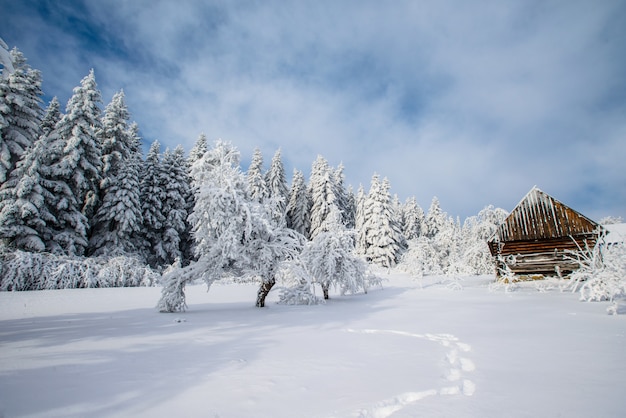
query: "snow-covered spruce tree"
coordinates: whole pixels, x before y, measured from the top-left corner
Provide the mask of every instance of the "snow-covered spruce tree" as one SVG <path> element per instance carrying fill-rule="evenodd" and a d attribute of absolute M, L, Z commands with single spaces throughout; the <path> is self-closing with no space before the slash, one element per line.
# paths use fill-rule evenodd
<path fill-rule="evenodd" d="M 0 78 L 4 78 L 4 79 L 8 78 L 11 73 L 15 71 L 13 65 L 11 56 L 9 50 L 9 48 L 2 38 L 0 36 L 0 63 L 3 67 L 0 73 Z"/>
<path fill-rule="evenodd" d="M 275 283 L 275 277 L 280 261 L 295 257 L 302 247 L 303 237 L 294 231 L 275 223 L 265 207 L 257 201 L 249 198 L 246 178 L 239 166 L 239 152 L 229 143 L 218 141 L 214 147 L 192 166 L 193 187 L 196 191 L 196 204 L 189 218 L 196 243 L 196 254 L 199 260 L 184 268 L 171 271 L 163 277 L 163 292 L 157 308 L 163 312 L 172 312 L 186 309 L 184 290 L 186 282 L 201 278 L 209 287 L 213 281 L 225 276 L 243 278 L 258 277 L 261 283 L 255 306 L 263 307 L 267 295 Z"/>
<path fill-rule="evenodd" d="M 343 218 L 345 223 L 346 228 L 351 229 L 355 229 L 356 207 L 356 197 L 353 190 L 351 184 L 346 191 L 346 211 Z"/>
<path fill-rule="evenodd" d="M 142 240 L 144 248 L 144 257 L 152 267 L 158 266 L 158 260 L 163 259 L 162 240 L 162 230 L 166 220 L 163 210 L 163 202 L 165 199 L 165 186 L 160 151 L 160 143 L 155 140 L 151 145 L 145 160 L 142 166 L 140 180 L 140 198 L 142 213 L 143 224 L 142 229 Z"/>
<path fill-rule="evenodd" d="M 278 209 L 283 213 L 285 212 L 289 193 L 286 179 L 284 166 L 282 161 L 280 148 L 278 149 L 273 156 L 270 167 L 266 175 L 266 181 L 268 193 L 268 196 L 276 201 L 278 205 Z"/>
<path fill-rule="evenodd" d="M 311 209 L 310 234 L 309 238 L 312 239 L 318 234 L 324 231 L 326 217 L 330 214 L 330 210 L 333 205 L 337 206 L 337 201 L 335 180 L 333 171 L 326 160 L 322 156 L 318 156 L 312 166 L 312 170 L 309 183 L 309 193 L 311 200 Z"/>
<path fill-rule="evenodd" d="M 254 151 L 252 158 L 251 163 L 247 172 L 247 186 L 250 198 L 260 203 L 264 201 L 269 195 L 266 182 L 263 173 L 263 157 L 260 149 L 256 148 Z"/>
<path fill-rule="evenodd" d="M 100 204 L 93 219 L 93 225 L 89 244 L 91 254 L 109 256 L 125 254 L 137 254 L 140 250 L 136 247 L 135 236 L 141 229 L 142 217 L 139 193 L 139 169 L 140 159 L 138 138 L 129 123 L 129 113 L 125 104 L 123 91 L 114 95 L 110 104 L 106 107 L 103 119 L 103 125 L 99 135 L 102 146 L 103 164 L 100 186 Z"/>
<path fill-rule="evenodd" d="M 436 195 L 432 200 L 428 211 L 426 216 L 424 228 L 422 234 L 430 238 L 434 237 L 439 231 L 446 223 L 447 219 L 447 215 L 441 210 L 440 203 Z"/>
<path fill-rule="evenodd" d="M 56 211 L 55 238 L 60 248 L 68 255 L 81 255 L 86 251 L 89 226 L 89 220 L 95 210 L 98 197 L 101 167 L 101 146 L 96 133 L 101 129 L 101 111 L 99 107 L 101 96 L 96 84 L 94 73 L 92 69 L 90 74 L 81 81 L 81 85 L 75 88 L 66 108 L 66 112 L 49 136 L 50 144 L 48 151 L 51 155 L 50 174 L 52 179 L 57 182 L 54 205 Z"/>
<path fill-rule="evenodd" d="M 13 70 L 5 77 L 0 78 L 0 184 L 7 180 L 11 172 L 27 150 L 33 145 L 41 133 L 40 127 L 43 114 L 41 106 L 41 98 L 42 94 L 41 87 L 42 82 L 40 72 L 30 68 L 21 52 L 15 48 L 9 53 Z"/>
<path fill-rule="evenodd" d="M 55 199 L 55 183 L 46 178 L 50 174 L 47 168 L 49 153 L 48 135 L 60 118 L 59 105 L 57 100 L 53 99 L 48 107 L 42 126 L 43 133 L 18 163 L 16 169 L 12 171 L 9 179 L 0 185 L 0 238 L 4 246 L 13 249 L 29 251 L 46 251 L 56 252 L 53 239 L 53 232 L 49 226 L 57 223 L 50 205 Z"/>
<path fill-rule="evenodd" d="M 367 293 L 366 281 L 367 273 L 367 264 L 354 253 L 354 231 L 345 228 L 339 209 L 335 205 L 331 205 L 329 214 L 326 218 L 323 226 L 313 240 L 307 243 L 300 257 L 306 269 L 313 277 L 315 282 L 321 285 L 325 299 L 329 299 L 329 287 L 335 286 L 340 288 L 341 294 L 350 293 L 356 293 L 362 290 Z"/>
<path fill-rule="evenodd" d="M 333 182 L 335 199 L 335 203 L 341 215 L 342 223 L 347 226 L 349 225 L 354 215 L 350 206 L 348 193 L 345 187 L 345 182 L 344 167 L 341 163 L 333 173 Z"/>
<path fill-rule="evenodd" d="M 367 246 L 366 239 L 365 216 L 365 211 L 366 195 L 364 191 L 363 185 L 360 184 L 355 199 L 355 215 L 354 228 L 356 232 L 356 241 L 355 246 L 357 254 L 364 256 Z"/>
<path fill-rule="evenodd" d="M 303 173 L 301 171 L 294 169 L 292 184 L 288 203 L 286 211 L 287 222 L 287 226 L 306 237 L 309 233 L 310 223 L 310 201 Z"/>
<path fill-rule="evenodd" d="M 423 210 L 417 203 L 415 197 L 412 197 L 407 199 L 402 209 L 403 211 L 403 235 L 407 241 L 415 239 L 421 236 L 424 228 L 425 218 Z"/>
<path fill-rule="evenodd" d="M 394 267 L 398 261 L 403 249 L 404 241 L 394 214 L 391 204 L 391 199 L 389 193 L 389 184 L 386 178 L 381 185 L 378 175 L 374 174 L 372 178 L 371 187 L 364 205 L 364 222 L 363 226 L 365 237 L 365 255 L 367 259 L 376 264 L 383 267 Z"/>
<path fill-rule="evenodd" d="M 168 264 L 172 264 L 176 259 L 183 261 L 184 245 L 186 241 L 187 224 L 189 195 L 191 194 L 191 186 L 183 148 L 179 145 L 172 153 L 168 150 L 163 154 L 162 165 L 164 177 L 165 198 L 162 203 L 163 213 L 165 220 L 162 233 L 162 241 L 163 259 L 159 260 L 159 264 L 163 265 Z"/>
<path fill-rule="evenodd" d="M 191 165 L 196 161 L 200 159 L 207 152 L 208 148 L 206 135 L 203 133 L 201 133 L 196 142 L 192 148 L 189 153 L 188 160 L 188 164 Z"/>

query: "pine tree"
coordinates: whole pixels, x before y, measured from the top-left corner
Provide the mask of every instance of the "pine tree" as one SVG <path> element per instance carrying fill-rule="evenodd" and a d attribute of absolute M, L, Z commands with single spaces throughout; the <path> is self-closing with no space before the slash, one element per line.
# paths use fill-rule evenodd
<path fill-rule="evenodd" d="M 41 86 L 42 82 L 40 72 L 31 68 L 20 51 L 15 48 L 10 52 L 13 70 L 7 77 L 0 78 L 0 184 L 7 180 L 11 172 L 27 150 L 31 147 L 38 138 L 41 132 L 41 123 L 43 112 L 41 108 L 42 96 Z"/>
<path fill-rule="evenodd" d="M 161 166 L 160 149 L 160 142 L 154 141 L 149 150 L 141 170 L 142 174 L 140 182 L 140 198 L 143 222 L 142 233 L 142 240 L 145 246 L 144 251 L 144 257 L 152 266 L 156 266 L 159 258 L 164 253 L 161 246 L 161 232 L 166 220 L 163 211 L 163 202 L 165 199 L 165 192 Z"/>
<path fill-rule="evenodd" d="M 318 156 L 312 167 L 309 186 L 311 201 L 311 210 L 310 237 L 311 240 L 318 234 L 324 231 L 324 221 L 329 214 L 332 205 L 337 205 L 336 186 L 334 180 L 334 174 L 327 162 L 322 156 Z"/>
<path fill-rule="evenodd" d="M 260 149 L 256 148 L 254 151 L 250 166 L 247 172 L 247 177 L 248 191 L 251 198 L 259 203 L 264 201 L 269 195 L 266 183 L 263 174 L 263 158 Z"/>
<path fill-rule="evenodd" d="M 354 215 L 350 213 L 351 210 L 349 206 L 348 195 L 344 185 L 345 181 L 344 168 L 343 164 L 340 164 L 336 170 L 334 170 L 332 179 L 333 179 L 334 192 L 335 198 L 335 203 L 340 214 L 343 225 L 347 226 L 349 223 L 349 221 Z"/>
<path fill-rule="evenodd" d="M 196 142 L 190 151 L 188 158 L 188 162 L 190 165 L 204 156 L 208 149 L 207 140 L 205 133 L 201 133 Z"/>
<path fill-rule="evenodd" d="M 445 225 L 447 216 L 441 209 L 439 201 L 437 197 L 433 197 L 432 201 L 425 219 L 425 235 L 430 238 L 434 237 Z"/>
<path fill-rule="evenodd" d="M 374 174 L 372 181 L 370 190 L 364 206 L 364 217 L 365 221 L 363 226 L 365 237 L 365 256 L 374 263 L 384 267 L 391 267 L 395 266 L 399 258 L 403 246 L 402 237 L 394 214 L 392 210 L 389 192 L 389 183 L 385 178 L 381 185 L 378 175 Z"/>
<path fill-rule="evenodd" d="M 139 252 L 133 239 L 141 227 L 142 219 L 139 195 L 139 166 L 138 145 L 136 136 L 136 125 L 132 127 L 128 125 L 129 114 L 124 99 L 123 90 L 114 95 L 112 100 L 105 110 L 102 126 L 99 135 L 102 146 L 102 155 L 103 165 L 100 186 L 100 204 L 94 217 L 93 226 L 90 242 L 90 252 L 95 255 L 115 255 Z"/>
<path fill-rule="evenodd" d="M 75 88 L 74 92 L 67 105 L 66 112 L 49 136 L 50 144 L 49 151 L 51 155 L 50 173 L 52 180 L 56 181 L 59 189 L 55 191 L 55 216 L 58 223 L 53 227 L 56 231 L 56 239 L 62 251 L 69 255 L 82 255 L 87 247 L 87 236 L 89 228 L 89 218 L 93 215 L 98 198 L 101 164 L 101 147 L 96 133 L 101 129 L 100 109 L 98 106 L 101 100 L 101 96 L 96 84 L 93 70 L 81 82 L 80 86 Z"/>
<path fill-rule="evenodd" d="M 289 193 L 286 179 L 284 166 L 281 157 L 280 149 L 275 152 L 271 162 L 270 168 L 266 174 L 266 181 L 268 196 L 272 201 L 278 216 L 282 217 L 285 213 L 287 204 L 288 194 Z"/>
<path fill-rule="evenodd" d="M 48 154 L 48 135 L 60 117 L 58 100 L 53 99 L 48 107 L 42 126 L 43 133 L 40 137 L 18 163 L 16 169 L 12 171 L 10 178 L 0 186 L 0 238 L 6 247 L 27 251 L 55 251 L 52 231 L 48 225 L 55 225 L 56 221 L 50 206 L 55 197 L 55 184 L 45 177 L 49 174 L 46 165 Z"/>
<path fill-rule="evenodd" d="M 366 197 L 363 186 L 360 184 L 355 199 L 355 215 L 354 228 L 356 232 L 356 241 L 355 246 L 357 254 L 364 256 L 366 252 L 367 246 L 365 222 L 365 213 Z"/>
<path fill-rule="evenodd" d="M 183 260 L 183 245 L 186 241 L 187 221 L 188 214 L 187 205 L 191 191 L 190 180 L 188 176 L 188 168 L 184 156 L 184 149 L 179 145 L 172 153 L 168 150 L 163 154 L 162 167 L 164 178 L 165 198 L 162 204 L 162 208 L 165 221 L 163 225 L 162 238 L 162 245 L 163 253 L 158 264 L 171 264 L 178 259 L 181 263 Z"/>
<path fill-rule="evenodd" d="M 404 221 L 403 226 L 403 234 L 406 240 L 412 240 L 420 237 L 423 233 L 425 219 L 423 210 L 421 208 L 417 203 L 415 197 L 410 197 L 405 203 L 402 208 Z"/>
<path fill-rule="evenodd" d="M 306 237 L 309 233 L 310 223 L 310 200 L 303 173 L 301 171 L 294 169 L 293 177 L 289 200 L 287 208 L 287 226 Z"/>

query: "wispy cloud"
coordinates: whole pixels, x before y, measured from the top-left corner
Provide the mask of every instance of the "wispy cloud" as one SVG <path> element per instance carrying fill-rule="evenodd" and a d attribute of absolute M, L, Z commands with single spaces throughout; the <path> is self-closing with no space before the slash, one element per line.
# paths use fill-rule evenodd
<path fill-rule="evenodd" d="M 470 216 L 489 203 L 509 209 L 535 184 L 589 216 L 626 215 L 626 171 L 620 167 L 626 157 L 626 87 L 622 77 L 626 72 L 626 6 L 620 1 L 506 2 L 382 2 L 182 1 L 70 1 L 57 8 L 55 1 L 0 2 L 1 9 L 9 11 L 0 17 L 0 37 L 24 51 L 31 64 L 43 72 L 46 92 L 64 99 L 93 66 L 106 101 L 120 88 L 124 88 L 131 112 L 148 140 L 158 139 L 170 148 L 181 142 L 188 150 L 201 132 L 233 141 L 247 157 L 257 145 L 268 159 L 279 146 L 287 165 L 307 172 L 318 153 L 334 164 L 345 163 L 348 183 L 367 187 L 374 171 L 389 178 L 393 189 L 402 199 L 414 195 L 425 209 L 436 194 L 450 215 Z"/>

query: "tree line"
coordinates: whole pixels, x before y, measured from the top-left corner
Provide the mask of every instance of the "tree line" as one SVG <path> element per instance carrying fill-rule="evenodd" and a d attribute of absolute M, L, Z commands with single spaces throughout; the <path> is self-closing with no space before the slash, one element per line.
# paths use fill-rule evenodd
<path fill-rule="evenodd" d="M 202 133 L 187 156 L 182 147 L 162 150 L 159 141 L 154 141 L 143 158 L 138 124 L 131 122 L 123 91 L 117 92 L 102 111 L 102 100 L 93 69 L 74 90 L 62 114 L 56 97 L 43 110 L 40 72 L 31 68 L 19 49 L 10 50 L 11 70 L 6 65 L 0 83 L 0 239 L 4 260 L 16 259 L 16 253 L 49 254 L 53 257 L 110 259 L 122 256 L 148 265 L 157 272 L 177 270 L 180 274 L 170 274 L 170 295 L 181 294 L 185 281 L 193 277 L 211 277 L 207 284 L 225 272 L 261 277 L 263 283 L 273 284 L 283 262 L 308 260 L 307 271 L 314 271 L 324 288 L 337 283 L 350 291 L 366 287 L 363 278 L 350 283 L 340 276 L 367 277 L 366 270 L 358 259 L 384 267 L 400 265 L 416 275 L 489 273 L 493 269 L 485 241 L 506 216 L 504 210 L 488 207 L 462 224 L 442 211 L 435 197 L 426 214 L 412 197 L 403 202 L 390 194 L 390 182 L 374 173 L 367 191 L 361 185 L 356 192 L 345 184 L 344 166 L 333 167 L 320 155 L 312 164 L 308 182 L 303 172 L 295 169 L 289 185 L 279 149 L 274 155 L 266 171 L 261 150 L 255 149 L 249 168 L 242 172 L 237 147 L 220 139 L 210 145 Z M 164 310 L 175 310 L 184 305 L 184 297 L 164 303 Z"/>

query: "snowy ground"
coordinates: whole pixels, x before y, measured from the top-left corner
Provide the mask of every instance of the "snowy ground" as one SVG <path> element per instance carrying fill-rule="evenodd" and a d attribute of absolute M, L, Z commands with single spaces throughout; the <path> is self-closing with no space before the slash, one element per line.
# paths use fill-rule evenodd
<path fill-rule="evenodd" d="M 208 294 L 204 286 L 190 286 L 187 291 L 189 310 L 181 314 L 162 314 L 153 309 L 160 295 L 160 288 L 85 289 L 12 293 L 0 293 L 0 417 L 351 417 L 626 417 L 626 315 L 610 316 L 605 313 L 606 304 L 579 302 L 576 294 L 526 289 L 510 293 L 488 291 L 488 277 L 466 278 L 462 290 L 452 290 L 429 280 L 419 282 L 392 271 L 382 290 L 376 289 L 365 295 L 335 297 L 323 306 L 284 306 L 273 303 L 278 297 L 273 291 L 266 309 L 254 308 L 256 285 L 215 285 Z"/>

